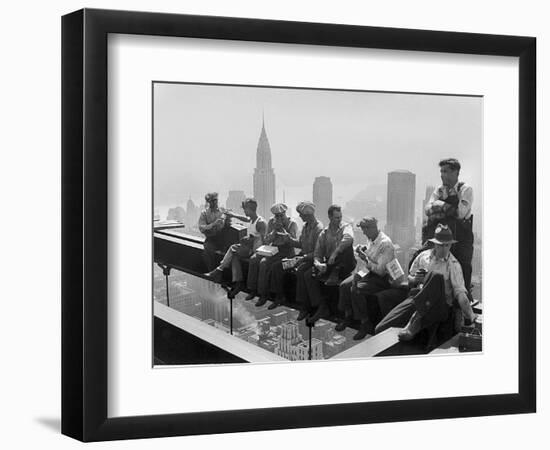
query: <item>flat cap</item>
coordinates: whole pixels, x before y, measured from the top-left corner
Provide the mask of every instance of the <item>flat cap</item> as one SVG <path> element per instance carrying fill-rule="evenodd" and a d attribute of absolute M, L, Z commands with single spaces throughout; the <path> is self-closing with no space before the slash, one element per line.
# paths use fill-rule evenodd
<path fill-rule="evenodd" d="M 303 214 L 314 214 L 315 212 L 315 204 L 311 202 L 307 201 L 302 201 L 297 205 L 296 210 L 296 211 Z"/>
<path fill-rule="evenodd" d="M 363 218 L 362 218 L 360 222 L 357 225 L 357 227 L 365 228 L 368 227 L 376 226 L 378 222 L 376 218 L 372 216 L 367 216 Z"/>
<path fill-rule="evenodd" d="M 285 212 L 289 209 L 288 208 L 285 204 L 281 203 L 275 203 L 270 209 L 271 213 L 274 214 L 280 214 Z"/>
<path fill-rule="evenodd" d="M 218 193 L 216 192 L 210 192 L 205 195 L 205 200 L 208 202 L 215 198 L 218 198 Z"/>

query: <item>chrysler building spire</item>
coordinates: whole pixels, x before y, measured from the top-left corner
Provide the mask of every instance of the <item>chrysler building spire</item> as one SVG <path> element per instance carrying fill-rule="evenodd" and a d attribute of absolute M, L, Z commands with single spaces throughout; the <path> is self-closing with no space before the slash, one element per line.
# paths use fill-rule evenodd
<path fill-rule="evenodd" d="M 272 169 L 271 150 L 269 142 L 265 128 L 265 122 L 262 116 L 262 127 L 259 139 L 257 148 L 256 161 L 256 167 L 264 169 Z"/>
<path fill-rule="evenodd" d="M 270 215 L 270 208 L 275 202 L 275 175 L 272 166 L 271 150 L 265 127 L 265 122 L 264 115 L 262 112 L 262 126 L 256 152 L 256 167 L 254 171 L 253 180 L 254 196 L 258 203 L 258 214 L 268 219 Z"/>

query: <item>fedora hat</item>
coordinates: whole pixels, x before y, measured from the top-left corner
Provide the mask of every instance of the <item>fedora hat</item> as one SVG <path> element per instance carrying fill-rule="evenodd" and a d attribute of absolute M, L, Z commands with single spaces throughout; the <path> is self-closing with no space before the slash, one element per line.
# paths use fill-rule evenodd
<path fill-rule="evenodd" d="M 436 244 L 451 244 L 459 242 L 453 239 L 453 234 L 449 227 L 440 223 L 435 229 L 434 238 L 428 240 Z"/>

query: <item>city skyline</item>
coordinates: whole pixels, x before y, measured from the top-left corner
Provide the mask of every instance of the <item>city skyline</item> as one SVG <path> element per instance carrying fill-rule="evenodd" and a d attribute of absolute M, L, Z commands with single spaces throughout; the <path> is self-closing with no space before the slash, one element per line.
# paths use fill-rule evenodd
<path fill-rule="evenodd" d="M 155 114 L 154 145 L 155 171 L 154 202 L 156 207 L 172 207 L 191 198 L 199 205 L 203 203 L 205 192 L 215 190 L 225 199 L 230 190 L 243 190 L 247 195 L 254 195 L 254 183 L 250 173 L 258 156 L 258 130 L 266 128 L 272 169 L 277 173 L 275 195 L 275 201 L 282 201 L 284 190 L 288 206 L 292 207 L 301 200 L 312 200 L 312 184 L 317 176 L 328 176 L 333 184 L 333 201 L 343 205 L 367 186 L 384 183 L 387 172 L 403 169 L 416 173 L 418 187 L 415 201 L 416 209 L 420 208 L 423 186 L 440 184 L 438 161 L 445 157 L 457 157 L 463 165 L 461 179 L 472 186 L 476 195 L 474 214 L 479 215 L 481 208 L 481 187 L 482 139 L 481 128 L 482 98 L 472 97 L 310 90 L 275 88 L 174 84 L 155 84 L 154 94 Z"/>
<path fill-rule="evenodd" d="M 272 311 L 266 307 L 255 307 L 253 303 L 243 300 L 244 295 L 239 295 L 233 302 L 233 336 L 291 361 L 300 361 L 309 360 L 309 342 L 308 337 L 309 329 L 304 322 L 295 321 L 299 312 L 284 306 Z M 230 332 L 230 307 L 225 291 L 211 282 L 183 272 L 175 271 L 169 276 L 170 307 L 182 313 L 195 318 L 208 325 L 228 333 Z M 311 360 L 329 359 L 358 344 L 352 337 L 352 329 L 337 333 L 334 329 L 335 324 L 326 320 L 320 320 L 312 330 Z M 166 286 L 164 276 L 158 266 L 154 266 L 153 300 L 167 305 Z"/>
<path fill-rule="evenodd" d="M 363 216 L 377 216 L 380 230 L 385 231 L 395 244 L 395 256 L 406 271 L 411 256 L 421 245 L 418 238 L 423 216 L 423 206 L 431 188 L 441 185 L 439 161 L 453 156 L 463 164 L 459 179 L 472 187 L 475 194 L 472 213 L 479 218 L 482 210 L 483 116 L 483 98 L 471 97 L 396 93 L 156 83 L 153 87 L 153 160 L 154 174 L 153 199 L 154 215 L 162 219 L 166 215 L 182 221 L 186 227 L 172 233 L 202 235 L 197 225 L 198 212 L 205 207 L 204 193 L 218 192 L 219 204 L 242 213 L 240 203 L 244 197 L 253 196 L 258 202 L 258 214 L 269 220 L 272 203 L 285 201 L 290 216 L 297 218 L 296 205 L 302 201 L 313 201 L 317 207 L 317 217 L 326 227 L 328 206 L 335 203 L 343 207 L 344 220 L 357 224 Z M 162 303 L 166 281 L 176 293 L 171 307 L 202 322 L 291 361 L 303 359 L 329 359 L 356 344 L 352 327 L 337 333 L 333 322 L 319 321 L 312 330 L 296 320 L 299 313 L 292 305 L 280 306 L 272 311 L 245 301 L 245 292 L 237 294 L 230 309 L 226 291 L 209 281 L 186 274 L 173 274 L 168 281 L 155 266 L 154 299 Z M 477 234 L 473 276 L 477 296 L 481 297 L 481 237 Z M 366 244 L 366 236 L 354 225 L 354 244 Z M 474 228 L 479 230 L 480 219 L 475 219 Z M 304 224 L 298 219 L 298 233 Z"/>
<path fill-rule="evenodd" d="M 363 217 L 369 215 L 377 218 L 381 229 L 386 229 L 387 234 L 401 235 L 403 230 L 394 231 L 386 228 L 388 215 L 387 202 L 388 183 L 379 185 L 367 186 L 363 190 L 359 191 L 349 200 L 345 202 L 336 202 L 330 203 L 326 200 L 326 205 L 336 203 L 342 206 L 345 220 L 358 221 Z M 179 220 L 185 224 L 189 233 L 196 227 L 199 213 L 201 208 L 205 207 L 204 202 L 197 205 L 190 198 L 185 209 L 179 204 L 174 206 L 156 207 L 154 213 L 161 220 Z M 419 203 L 415 198 L 413 208 L 413 226 L 417 235 L 425 219 L 425 206 L 435 188 L 432 184 L 424 188 L 425 196 Z M 240 212 L 242 208 L 241 202 L 247 195 L 242 191 L 229 191 L 226 202 L 220 201 L 220 206 Z M 295 218 L 299 217 L 294 207 L 301 201 L 315 199 L 315 195 L 311 197 L 302 197 L 294 203 L 286 201 L 290 215 Z M 317 206 L 317 218 L 325 224 L 327 222 L 325 205 L 318 205 L 314 202 Z M 474 223 L 474 231 L 480 238 L 481 230 L 481 221 L 479 217 Z M 316 186 L 315 180 L 311 187 L 315 193 Z M 416 183 L 413 191 L 422 191 L 422 189 L 416 189 Z M 384 195 L 381 195 L 380 190 L 384 190 Z M 267 218 L 272 215 L 268 211 Z M 396 241 L 402 240 L 397 236 Z M 324 179 L 329 177 L 316 177 Z M 406 171 L 393 171 L 397 172 L 408 172 Z M 198 229 L 193 230 L 198 233 Z M 411 229 L 410 234 L 414 234 Z"/>

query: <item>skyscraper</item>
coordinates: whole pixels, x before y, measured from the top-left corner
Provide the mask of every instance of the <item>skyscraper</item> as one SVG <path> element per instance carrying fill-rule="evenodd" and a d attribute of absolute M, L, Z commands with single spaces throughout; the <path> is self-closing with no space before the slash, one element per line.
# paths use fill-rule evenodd
<path fill-rule="evenodd" d="M 290 360 L 295 360 L 295 347 L 303 340 L 301 335 L 298 330 L 298 324 L 293 321 L 285 323 L 281 326 L 281 333 L 279 337 L 278 342 L 275 353 L 280 356 L 282 356 Z"/>
<path fill-rule="evenodd" d="M 229 190 L 228 196 L 225 207 L 236 212 L 242 213 L 242 203 L 245 199 L 245 195 L 244 191 L 240 190 Z"/>
<path fill-rule="evenodd" d="M 313 185 L 313 202 L 316 206 L 317 215 L 323 223 L 328 223 L 328 208 L 333 204 L 333 187 L 330 178 L 325 176 L 320 176 L 315 178 Z"/>
<path fill-rule="evenodd" d="M 184 223 L 186 224 L 186 233 L 190 233 L 194 231 L 198 232 L 198 222 L 200 214 L 200 209 L 196 206 L 190 197 L 188 201 L 187 200 L 186 210 Z"/>
<path fill-rule="evenodd" d="M 428 218 L 425 212 L 426 206 L 431 196 L 435 189 L 433 186 L 427 186 L 425 192 L 425 196 L 422 202 L 422 208 L 421 212 L 422 222 L 422 227 L 420 231 L 420 239 L 421 245 L 429 238 L 434 236 L 427 236 L 427 228 L 425 228 L 428 222 Z"/>
<path fill-rule="evenodd" d="M 295 346 L 294 351 L 294 360 L 309 360 L 309 345 L 306 341 L 302 341 Z M 315 338 L 313 338 L 311 342 L 311 360 L 323 360 L 323 342 Z"/>
<path fill-rule="evenodd" d="M 387 198 L 387 220 L 385 231 L 395 244 L 400 245 L 402 252 L 406 260 L 408 251 L 415 244 L 415 222 L 414 218 L 415 208 L 415 192 L 416 176 L 409 171 L 403 170 L 398 170 L 388 173 Z M 400 264 L 407 263 L 403 259 Z"/>
<path fill-rule="evenodd" d="M 427 217 L 425 213 L 425 208 L 431 196 L 435 189 L 434 186 L 427 186 L 425 192 L 425 197 L 422 202 L 422 212 L 421 210 L 423 224 L 427 219 Z"/>
<path fill-rule="evenodd" d="M 257 213 L 265 218 L 270 218 L 270 208 L 275 202 L 275 175 L 272 166 L 271 151 L 269 142 L 265 128 L 265 122 L 262 120 L 262 128 L 258 143 L 256 157 L 256 166 L 253 177 L 253 188 L 254 196 L 258 203 Z"/>
<path fill-rule="evenodd" d="M 281 325 L 281 332 L 276 345 L 275 352 L 276 354 L 292 361 L 299 360 L 305 360 L 309 359 L 309 346 L 308 342 L 305 342 L 300 332 L 298 323 L 294 321 L 290 321 Z M 321 340 L 312 337 L 311 346 L 312 359 L 323 359 L 323 344 Z"/>

